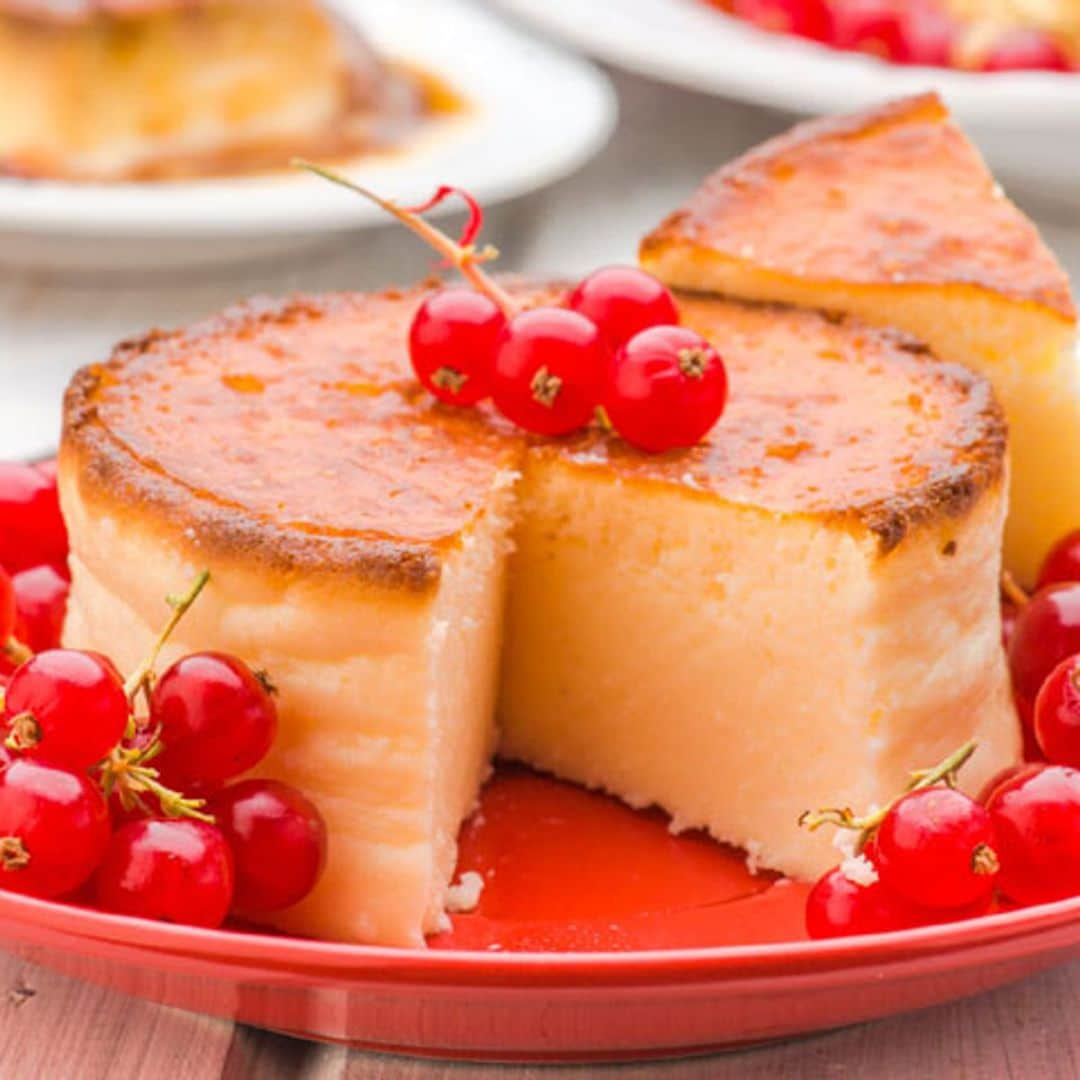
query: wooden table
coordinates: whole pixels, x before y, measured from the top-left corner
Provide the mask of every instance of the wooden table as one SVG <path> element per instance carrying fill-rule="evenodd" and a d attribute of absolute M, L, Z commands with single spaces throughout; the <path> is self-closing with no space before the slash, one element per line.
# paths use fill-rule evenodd
<path fill-rule="evenodd" d="M 57 432 L 61 389 L 75 366 L 105 356 L 113 341 L 153 325 L 176 325 L 251 293 L 369 287 L 414 279 L 428 270 L 432 258 L 409 237 L 393 229 L 338 238 L 318 253 L 287 261 L 197 275 L 162 274 L 91 281 L 46 274 L 0 273 L 0 458 L 16 454 L 36 432 Z M 139 1078 L 179 1080 L 297 1077 L 312 1080 L 520 1076 L 583 1077 L 603 1072 L 595 1067 L 506 1069 L 416 1062 L 311 1045 L 127 999 L 0 957 L 0 1077 L 4 1080 L 91 1080 Z M 786 118 L 618 76 L 623 118 L 619 133 L 604 153 L 576 177 L 493 212 L 486 237 L 502 248 L 504 268 L 571 273 L 611 261 L 632 261 L 637 239 L 718 163 L 787 125 Z M 883 1077 L 1072 1078 L 1080 1075 L 1080 968 L 1080 962 L 975 999 L 818 1037 L 706 1060 L 620 1067 L 612 1075 L 629 1078 Z M 1080 273 L 1080 233 L 1061 222 L 1043 221 L 1048 237 L 1074 274 Z"/>

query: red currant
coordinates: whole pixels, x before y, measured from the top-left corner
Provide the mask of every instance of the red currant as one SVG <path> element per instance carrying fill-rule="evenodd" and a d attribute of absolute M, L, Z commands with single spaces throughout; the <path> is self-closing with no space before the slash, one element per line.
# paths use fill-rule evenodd
<path fill-rule="evenodd" d="M 55 480 L 33 466 L 14 463 L 0 463 L 0 564 L 12 573 L 46 562 L 61 564 L 67 560 L 66 530 L 60 513 Z"/>
<path fill-rule="evenodd" d="M 246 914 L 279 910 L 293 905 L 309 894 L 317 882 L 324 867 L 326 850 L 326 827 L 322 816 L 311 802 L 295 789 L 277 781 L 253 779 L 230 786 L 212 798 L 207 806 L 232 849 L 235 865 L 235 910 Z"/>
<path fill-rule="evenodd" d="M 740 17 L 763 29 L 774 32 L 792 34 L 824 42 L 830 35 L 831 17 L 825 0 L 734 0 L 733 11 Z"/>
<path fill-rule="evenodd" d="M 1069 71 L 1071 66 L 1067 56 L 1048 34 L 1036 28 L 1017 27 L 1003 34 L 980 64 L 980 69 L 989 72 L 999 72 L 1023 70 L 1039 70 L 1063 72 Z"/>
<path fill-rule="evenodd" d="M 11 729 L 8 745 L 24 753 L 73 768 L 87 768 L 103 758 L 123 737 L 130 712 L 122 680 L 111 661 L 97 653 L 56 648 L 39 653 L 21 665 L 12 677 L 6 696 L 7 722 Z"/>
<path fill-rule="evenodd" d="M 634 267 L 612 266 L 594 272 L 580 282 L 567 298 L 567 307 L 594 322 L 607 346 L 613 353 L 641 331 L 653 326 L 679 324 L 679 312 L 673 295 L 663 284 L 651 275 Z"/>
<path fill-rule="evenodd" d="M 883 883 L 918 906 L 934 909 L 962 907 L 991 896 L 998 866 L 993 827 L 987 810 L 966 795 L 949 787 L 936 786 L 910 792 L 893 804 L 878 829 L 876 837 L 878 867 Z"/>
<path fill-rule="evenodd" d="M 899 35 L 899 52 L 896 58 L 899 62 L 916 65 L 943 67 L 951 66 L 959 32 L 958 24 L 937 3 L 932 2 L 915 2 L 908 5 L 901 5 Z"/>
<path fill-rule="evenodd" d="M 722 359 L 710 344 L 694 332 L 679 327 L 661 326 L 646 330 L 636 336 L 617 353 L 611 365 L 609 383 L 604 402 L 608 414 L 617 431 L 626 441 L 643 450 L 657 452 L 696 445 L 712 428 L 723 412 L 727 398 L 727 375 Z"/>
<path fill-rule="evenodd" d="M 101 791 L 84 775 L 38 761 L 14 759 L 0 771 L 0 888 L 44 898 L 64 896 L 77 888 L 93 875 L 108 845 L 110 829 L 108 812 Z"/>
<path fill-rule="evenodd" d="M 1054 586 L 1037 592 L 1018 614 L 1009 651 L 1009 659 L 1014 688 L 1018 697 L 1032 704 L 1042 684 L 1056 665 L 1068 657 L 1080 652 L 1080 582 Z"/>
<path fill-rule="evenodd" d="M 420 381 L 434 396 L 447 403 L 458 405 L 472 405 L 490 394 L 492 369 L 497 341 L 507 319 L 495 301 L 477 290 L 458 287 L 442 289 L 427 296 L 419 306 L 410 328 L 409 347 L 413 367 Z"/>
<path fill-rule="evenodd" d="M 894 0 L 835 0 L 832 6 L 833 19 L 831 44 L 841 49 L 868 53 L 883 59 L 897 61 L 905 57 L 906 45 L 901 25 L 901 5 L 896 4 Z"/>
<path fill-rule="evenodd" d="M 1044 561 L 1040 570 L 1037 583 L 1039 589 L 1056 584 L 1074 582 L 1080 582 L 1080 529 L 1065 537 L 1054 546 Z"/>
<path fill-rule="evenodd" d="M 97 900 L 104 910 L 168 922 L 211 928 L 221 926 L 232 904 L 234 872 L 231 852 L 220 830 L 211 824 L 189 819 L 151 819 L 127 823 L 113 835 L 97 876 Z"/>
<path fill-rule="evenodd" d="M 568 434 L 586 426 L 599 403 L 607 357 L 596 325 L 576 312 L 559 308 L 541 307 L 522 312 L 510 320 L 502 332 L 496 354 L 492 392 L 495 404 L 506 417 L 527 431 L 542 435 L 554 436 Z"/>
<path fill-rule="evenodd" d="M 1 566 L 0 569 L 0 650 L 15 633 L 16 621 L 16 602 L 14 585 L 12 579 Z"/>
<path fill-rule="evenodd" d="M 1061 765 L 1030 765 L 1023 770 L 1001 781 L 986 802 L 995 828 L 1001 867 L 997 883 L 1001 892 L 1016 903 L 1031 904 L 1063 899 L 1080 893 L 1080 772 Z"/>
<path fill-rule="evenodd" d="M 1034 710 L 1034 730 L 1040 747 L 1049 762 L 1080 768 L 1080 654 L 1064 660 L 1054 668 L 1037 695 Z"/>
<path fill-rule="evenodd" d="M 13 579 L 17 609 L 20 621 L 20 640 L 35 652 L 57 648 L 60 644 L 70 584 L 53 566 L 47 564 L 19 572 Z"/>
<path fill-rule="evenodd" d="M 150 711 L 152 721 L 159 727 L 164 750 L 155 761 L 163 779 L 172 786 L 184 788 L 192 781 L 224 781 L 240 775 L 261 761 L 273 743 L 277 727 L 277 710 L 268 682 L 236 657 L 216 652 L 202 652 L 181 658 L 162 674 L 152 691 Z"/>
<path fill-rule="evenodd" d="M 879 881 L 864 885 L 853 882 L 837 867 L 825 874 L 814 886 L 807 898 L 805 915 L 807 932 L 811 938 L 820 939 L 905 929 L 934 922 L 933 915 L 914 905 Z"/>

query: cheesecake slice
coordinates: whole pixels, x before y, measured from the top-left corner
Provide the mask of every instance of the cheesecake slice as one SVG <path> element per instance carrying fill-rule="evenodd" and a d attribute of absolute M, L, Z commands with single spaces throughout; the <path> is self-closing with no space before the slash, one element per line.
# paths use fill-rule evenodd
<path fill-rule="evenodd" d="M 26 177 L 108 181 L 223 173 L 285 165 L 292 154 L 340 155 L 389 137 L 393 129 L 419 110 L 419 98 L 383 67 L 355 30 L 345 27 L 312 0 L 0 0 L 0 172 Z"/>
<path fill-rule="evenodd" d="M 973 788 L 1019 756 L 1019 736 L 1001 651 L 996 587 L 1005 503 L 1005 426 L 988 383 L 897 333 L 784 308 L 684 297 L 683 316 L 724 351 L 733 390 L 727 415 L 701 447 L 649 458 L 598 432 L 563 441 L 528 440 L 486 411 L 438 407 L 416 384 L 406 356 L 407 327 L 424 291 L 417 291 L 250 304 L 184 332 L 152 334 L 77 375 L 67 396 L 59 482 L 73 549 L 67 645 L 107 649 L 127 669 L 145 651 L 165 611 L 163 599 L 206 566 L 214 576 L 165 657 L 196 648 L 225 648 L 268 670 L 280 690 L 281 737 L 261 772 L 297 785 L 319 804 L 329 824 L 328 872 L 314 893 L 273 925 L 317 937 L 415 946 L 442 926 L 458 828 L 485 777 L 493 751 L 671 814 L 674 828 L 697 826 L 746 849 L 756 864 L 810 877 L 837 861 L 827 837 L 802 833 L 795 819 L 808 806 L 881 803 L 905 783 L 907 772 L 976 737 L 980 746 L 964 781 Z M 559 290 L 526 290 L 529 301 L 551 299 Z"/>
<path fill-rule="evenodd" d="M 937 96 L 930 93 L 856 115 L 806 123 L 748 153 L 710 177 L 684 207 L 671 215 L 641 243 L 641 264 L 673 286 L 757 301 L 773 301 L 855 315 L 873 324 L 901 328 L 928 344 L 938 357 L 973 367 L 991 380 L 1009 418 L 1012 471 L 1010 514 L 1006 532 L 1006 565 L 1025 582 L 1032 582 L 1050 545 L 1080 524 L 1080 363 L 1075 350 L 1076 315 L 1067 277 L 1032 225 L 1005 196 Z"/>

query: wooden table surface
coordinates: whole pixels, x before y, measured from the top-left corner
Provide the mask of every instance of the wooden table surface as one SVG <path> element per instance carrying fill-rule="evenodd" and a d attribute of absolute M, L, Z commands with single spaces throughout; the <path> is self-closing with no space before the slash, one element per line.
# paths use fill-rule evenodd
<path fill-rule="evenodd" d="M 166 1077 L 170 1080 L 303 1078 L 307 1080 L 592 1076 L 679 1078 L 873 1077 L 1070 1078 L 1080 1076 L 1080 962 L 974 999 L 817 1037 L 705 1060 L 615 1067 L 533 1068 L 434 1064 L 313 1045 L 127 999 L 0 956 L 0 1080 L 92 1080 Z M 55 438 L 61 390 L 73 368 L 104 356 L 113 341 L 153 325 L 176 325 L 251 293 L 369 287 L 410 280 L 430 268 L 430 256 L 400 231 L 337 237 L 323 250 L 290 260 L 198 274 L 166 273 L 90 280 L 43 273 L 0 272 L 0 459 Z M 638 237 L 681 199 L 710 168 L 787 124 L 784 117 L 656 86 L 635 78 L 615 76 L 623 106 L 620 130 L 605 152 L 577 176 L 535 195 L 518 200 L 491 214 L 487 237 L 501 248 L 506 269 L 573 272 L 611 261 L 631 261 Z M 1080 273 L 1080 232 L 1066 222 L 1041 219 L 1048 237 L 1074 274 Z"/>

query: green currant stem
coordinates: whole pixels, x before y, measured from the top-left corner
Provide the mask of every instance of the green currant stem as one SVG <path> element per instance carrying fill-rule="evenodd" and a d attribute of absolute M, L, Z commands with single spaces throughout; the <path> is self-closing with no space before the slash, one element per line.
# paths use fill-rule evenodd
<path fill-rule="evenodd" d="M 880 825 L 892 807 L 903 796 L 899 796 L 885 807 L 862 817 L 856 817 L 849 808 L 828 808 L 816 811 L 807 811 L 799 817 L 799 824 L 812 832 L 824 824 L 831 824 L 841 828 L 859 831 L 862 835 L 857 846 L 860 850 L 871 832 Z M 973 739 L 959 748 L 931 769 L 915 771 L 911 775 L 911 781 L 904 794 L 923 789 L 945 781 L 951 788 L 955 786 L 957 772 L 970 758 L 977 748 L 977 742 Z"/>
<path fill-rule="evenodd" d="M 488 296 L 509 319 L 517 312 L 518 306 L 511 296 L 481 269 L 480 263 L 490 261 L 498 256 L 497 250 L 489 246 L 478 251 L 474 245 L 461 246 L 415 213 L 396 204 L 359 185 L 338 173 L 302 159 L 293 159 L 292 164 L 360 195 L 373 202 L 411 230 L 454 265 L 477 290 Z"/>
<path fill-rule="evenodd" d="M 207 569 L 200 573 L 187 593 L 179 597 L 168 597 L 167 601 L 173 610 L 171 616 L 146 657 L 125 682 L 124 689 L 129 701 L 133 702 L 138 693 L 146 687 L 162 649 L 177 626 L 210 580 L 210 574 Z"/>
<path fill-rule="evenodd" d="M 169 817 L 187 817 L 213 824 L 214 818 L 202 810 L 206 800 L 188 798 L 161 783 L 156 770 L 147 764 L 161 753 L 162 745 L 156 738 L 146 749 L 116 747 L 100 766 L 102 786 L 106 799 L 116 792 L 126 810 L 135 806 L 147 809 L 141 797 L 144 793 L 156 797 L 164 814 Z"/>

